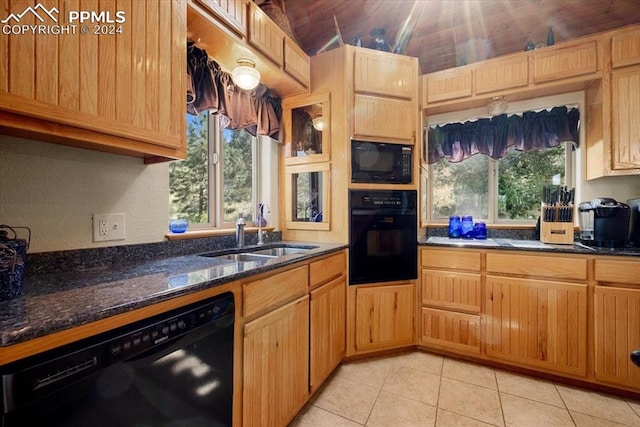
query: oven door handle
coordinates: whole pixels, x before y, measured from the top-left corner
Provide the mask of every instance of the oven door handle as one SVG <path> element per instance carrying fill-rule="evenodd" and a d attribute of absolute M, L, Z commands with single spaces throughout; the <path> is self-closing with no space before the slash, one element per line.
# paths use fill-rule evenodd
<path fill-rule="evenodd" d="M 369 209 L 351 209 L 351 216 L 378 216 L 385 215 L 383 216 L 396 215 L 402 216 L 411 215 L 416 215 L 416 209 L 377 209 L 373 210 Z"/>

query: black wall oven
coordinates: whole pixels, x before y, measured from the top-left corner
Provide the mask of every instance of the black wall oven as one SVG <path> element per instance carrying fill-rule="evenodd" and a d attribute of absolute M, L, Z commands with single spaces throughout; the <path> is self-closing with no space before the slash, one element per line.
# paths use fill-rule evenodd
<path fill-rule="evenodd" d="M 145 320 L 5 366 L 0 373 L 2 383 L 1 426 L 109 426 L 232 426 L 233 385 L 234 296 L 229 292 L 219 296 Z"/>
<path fill-rule="evenodd" d="M 349 208 L 350 212 L 350 244 L 349 273 L 351 285 L 369 283 L 415 279 L 417 278 L 417 192 L 413 190 L 350 190 Z"/>

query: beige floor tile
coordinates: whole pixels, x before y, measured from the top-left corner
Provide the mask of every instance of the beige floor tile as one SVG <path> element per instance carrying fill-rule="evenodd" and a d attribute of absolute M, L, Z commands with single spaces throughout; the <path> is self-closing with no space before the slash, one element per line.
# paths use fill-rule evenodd
<path fill-rule="evenodd" d="M 443 377 L 441 380 L 440 395 L 437 407 L 447 410 L 482 421 L 492 424 L 501 426 L 504 425 L 503 417 L 499 397 L 497 391 L 471 384 Z"/>
<path fill-rule="evenodd" d="M 497 369 L 495 372 L 499 392 L 526 398 L 532 400 L 564 408 L 565 406 L 554 384 L 546 381 Z"/>
<path fill-rule="evenodd" d="M 388 377 L 382 390 L 435 406 L 438 404 L 438 396 L 440 385 L 440 376 L 402 366 L 396 366 Z"/>
<path fill-rule="evenodd" d="M 432 374 L 441 375 L 444 358 L 442 356 L 423 352 L 421 351 L 415 351 L 417 352 L 407 353 L 396 356 L 394 361 L 396 366 L 403 366 L 427 372 Z"/>
<path fill-rule="evenodd" d="M 571 415 L 577 427 L 627 427 L 627 424 L 622 424 L 612 421 L 607 420 L 589 415 L 583 414 L 576 412 L 571 411 Z"/>
<path fill-rule="evenodd" d="M 497 390 L 495 375 L 494 369 L 476 364 L 448 358 L 444 358 L 442 376 L 445 377 Z"/>
<path fill-rule="evenodd" d="M 631 407 L 624 399 L 594 392 L 561 385 L 556 386 L 566 406 L 569 410 L 602 418 L 620 423 L 637 426 L 640 426 L 640 418 Z"/>
<path fill-rule="evenodd" d="M 488 427 L 493 425 L 487 423 L 452 412 L 444 410 L 439 408 L 437 411 L 436 427 Z"/>
<path fill-rule="evenodd" d="M 313 405 L 361 424 L 365 423 L 378 396 L 379 390 L 373 387 L 344 378 L 340 376 L 333 376 L 330 381 L 315 401 Z"/>
<path fill-rule="evenodd" d="M 376 427 L 387 427 L 391 426 L 398 427 L 419 427 L 434 426 L 436 415 L 436 407 L 400 396 L 382 391 L 377 400 L 365 426 Z"/>
<path fill-rule="evenodd" d="M 354 422 L 322 409 L 314 406 L 310 406 L 305 410 L 296 416 L 296 417 L 289 425 L 289 427 L 359 427 L 363 425 Z"/>
<path fill-rule="evenodd" d="M 555 427 L 570 427 L 575 426 L 569 413 L 566 409 L 506 394 L 500 394 L 506 427 L 536 427 L 540 426 Z"/>
<path fill-rule="evenodd" d="M 366 384 L 379 389 L 382 387 L 394 364 L 393 358 L 384 358 L 378 359 L 346 363 L 341 365 L 336 371 L 336 375 L 361 383 Z"/>
<path fill-rule="evenodd" d="M 639 417 L 640 415 L 640 401 L 635 400 L 627 399 L 627 401 L 632 408 Z"/>

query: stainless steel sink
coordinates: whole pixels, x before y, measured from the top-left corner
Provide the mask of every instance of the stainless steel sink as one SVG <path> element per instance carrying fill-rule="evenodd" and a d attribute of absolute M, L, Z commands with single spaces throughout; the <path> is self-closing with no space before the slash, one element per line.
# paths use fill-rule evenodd
<path fill-rule="evenodd" d="M 297 253 L 301 253 L 308 252 L 311 248 L 291 247 L 275 247 L 273 248 L 269 248 L 257 250 L 249 252 L 251 254 L 255 254 L 271 256 L 278 257 Z"/>
<path fill-rule="evenodd" d="M 234 261 L 264 261 L 280 257 L 287 255 L 304 253 L 316 247 L 281 246 L 277 247 L 263 248 L 244 248 L 245 252 L 237 253 L 219 254 L 219 252 L 214 252 L 201 255 L 203 256 Z"/>
<path fill-rule="evenodd" d="M 235 261 L 264 261 L 270 259 L 276 258 L 276 256 L 264 255 L 265 254 L 242 253 L 237 253 L 233 254 L 229 254 L 216 256 L 210 255 L 205 256 L 210 256 L 216 258 L 220 258 Z"/>

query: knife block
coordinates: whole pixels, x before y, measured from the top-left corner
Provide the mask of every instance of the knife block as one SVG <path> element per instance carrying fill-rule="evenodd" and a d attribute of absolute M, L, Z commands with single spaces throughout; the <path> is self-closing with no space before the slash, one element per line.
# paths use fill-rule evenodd
<path fill-rule="evenodd" d="M 552 209 L 558 209 L 553 207 L 542 207 L 541 211 L 540 232 L 540 241 L 544 243 L 555 244 L 567 244 L 572 245 L 574 242 L 574 225 L 573 221 L 567 222 L 561 222 L 556 220 L 552 221 L 545 221 L 545 210 Z M 558 218 L 557 212 L 553 216 L 554 220 Z"/>

